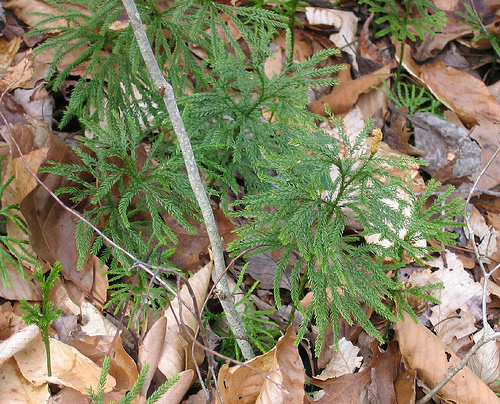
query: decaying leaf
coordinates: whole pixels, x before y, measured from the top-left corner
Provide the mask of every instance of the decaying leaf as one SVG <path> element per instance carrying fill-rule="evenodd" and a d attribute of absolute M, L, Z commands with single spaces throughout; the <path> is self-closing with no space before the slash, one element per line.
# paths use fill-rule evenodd
<path fill-rule="evenodd" d="M 223 365 L 219 372 L 218 381 L 220 392 L 225 404 L 247 403 L 302 404 L 305 396 L 304 385 L 304 372 L 298 350 L 294 343 L 296 336 L 293 327 L 289 327 L 285 335 L 280 338 L 275 348 L 263 355 L 257 357 L 245 364 L 249 366 L 235 366 L 230 368 L 228 364 Z M 216 394 L 216 404 L 221 402 Z M 258 373 L 252 369 L 257 369 Z"/>
<path fill-rule="evenodd" d="M 180 403 L 187 392 L 191 387 L 196 378 L 195 372 L 191 369 L 187 369 L 179 374 L 179 380 L 158 400 L 157 404 L 167 404 Z M 202 394 L 205 391 L 201 390 Z"/>
<path fill-rule="evenodd" d="M 11 404 L 41 404 L 48 403 L 50 398 L 50 392 L 47 383 L 39 385 L 35 385 L 26 380 L 19 368 L 15 360 L 12 358 L 0 368 L 0 390 L 3 396 L 2 401 Z M 8 399 L 6 396 L 8 393 Z"/>
<path fill-rule="evenodd" d="M 329 348 L 333 350 L 333 355 L 331 360 L 321 374 L 315 377 L 316 379 L 323 380 L 341 376 L 345 374 L 353 373 L 356 369 L 360 368 L 363 359 L 361 356 L 357 356 L 360 350 L 360 349 L 352 344 L 352 342 L 348 341 L 343 337 L 338 343 L 338 350 L 333 345 Z"/>
<path fill-rule="evenodd" d="M 142 343 L 139 347 L 139 353 L 138 357 L 141 368 L 146 364 L 149 364 L 149 369 L 145 379 L 144 384 L 141 390 L 141 396 L 145 397 L 152 379 L 157 369 L 160 357 L 161 350 L 163 346 L 163 342 L 165 338 L 167 322 L 167 318 L 163 316 L 156 321 L 146 335 Z"/>
<path fill-rule="evenodd" d="M 338 29 L 337 33 L 331 34 L 329 38 L 338 48 L 352 56 L 355 69 L 358 70 L 356 63 L 356 53 L 354 49 L 355 47 L 358 20 L 356 16 L 353 12 L 315 7 L 306 7 L 306 15 L 307 19 L 311 25 L 329 25 Z"/>
<path fill-rule="evenodd" d="M 21 330 L 16 333 L 9 338 L 5 340 L 0 343 L 0 368 L 10 358 L 18 352 L 25 348 L 31 341 L 39 336 L 40 332 L 36 325 L 30 325 L 25 327 Z M 0 323 L 0 325 L 6 325 L 1 323 Z"/>
<path fill-rule="evenodd" d="M 374 91 L 377 91 L 372 88 L 381 85 L 382 81 L 390 77 L 391 75 L 389 66 L 385 66 L 380 69 L 372 73 L 355 80 L 351 79 L 348 70 L 341 70 L 339 73 L 340 84 L 333 89 L 331 93 L 315 101 L 311 105 L 311 109 L 314 113 L 325 116 L 324 104 L 328 103 L 331 109 L 334 114 L 345 114 L 353 107 L 361 94 Z"/>
<path fill-rule="evenodd" d="M 442 62 L 434 62 L 420 67 L 420 78 L 434 95 L 439 100 L 458 115 L 465 122 L 471 124 L 476 124 L 478 116 L 483 116 L 495 120 L 500 120 L 500 104 L 489 91 L 484 82 L 474 77 L 470 74 L 446 65 Z"/>
<path fill-rule="evenodd" d="M 41 300 L 41 293 L 39 288 L 35 284 L 31 282 L 29 278 L 25 277 L 20 274 L 18 269 L 13 266 L 7 259 L 4 263 L 8 278 L 10 282 L 10 286 L 0 282 L 0 296 L 8 300 L 17 300 L 24 299 L 32 301 Z"/>
<path fill-rule="evenodd" d="M 431 388 L 439 382 L 447 375 L 449 368 L 458 365 L 460 359 L 443 344 L 432 332 L 422 325 L 413 321 L 405 312 L 405 321 L 396 323 L 397 339 L 403 356 L 410 369 L 416 370 L 419 378 Z M 493 391 L 466 366 L 446 385 L 440 391 L 439 396 L 443 399 L 465 404 L 487 403 L 498 403 L 498 399 Z"/>
<path fill-rule="evenodd" d="M 193 364 L 189 363 L 192 344 L 190 337 L 185 333 L 192 333 L 192 338 L 196 335 L 199 325 L 195 316 L 182 304 L 180 300 L 193 309 L 195 308 L 193 298 L 190 294 L 188 288 L 184 284 L 179 293 L 179 298 L 174 298 L 165 313 L 167 320 L 167 328 L 158 368 L 168 379 L 175 375 L 180 373 L 187 368 L 192 368 Z M 201 310 L 202 305 L 206 296 L 208 287 L 210 281 L 213 264 L 209 263 L 193 275 L 189 280 L 190 285 L 194 293 L 196 301 L 197 309 Z"/>
<path fill-rule="evenodd" d="M 51 361 L 52 376 L 47 377 L 47 369 L 45 349 L 41 334 L 20 351 L 16 353 L 14 357 L 24 377 L 31 383 L 35 385 L 42 385 L 48 382 L 59 384 L 70 387 L 82 393 L 86 393 L 85 389 L 91 386 L 96 389 L 100 374 L 101 369 L 93 362 L 75 349 L 50 337 Z M 112 390 L 116 383 L 115 379 L 111 376 L 108 376 L 105 387 L 105 391 L 108 392 Z"/>
<path fill-rule="evenodd" d="M 492 340 L 481 346 L 474 356 L 470 360 L 468 365 L 476 375 L 488 385 L 493 391 L 498 392 L 500 391 L 500 351 L 499 342 L 496 340 Z M 481 339 L 484 334 L 485 328 L 489 332 L 485 335 L 490 335 L 493 331 L 487 323 L 484 329 L 481 330 L 474 335 L 474 342 L 476 343 Z"/>
<path fill-rule="evenodd" d="M 67 144 L 53 134 L 44 122 L 27 117 L 29 124 L 25 125 L 4 126 L 0 127 L 0 132 L 9 144 L 13 156 L 14 172 L 21 212 L 27 221 L 31 246 L 39 257 L 53 265 L 57 260 L 62 264 L 65 278 L 72 280 L 84 291 L 91 292 L 93 281 L 93 268 L 86 266 L 80 271 L 75 270 L 78 256 L 75 240 L 76 222 L 73 215 L 56 202 L 36 181 L 32 174 L 28 171 L 19 151 L 23 154 L 33 172 L 37 174 L 40 165 L 49 160 L 74 164 L 78 164 L 80 160 Z M 43 173 L 39 175 L 40 180 L 53 191 L 63 186 L 72 185 L 65 179 L 59 175 Z M 63 202 L 71 206 L 67 196 L 60 196 Z"/>

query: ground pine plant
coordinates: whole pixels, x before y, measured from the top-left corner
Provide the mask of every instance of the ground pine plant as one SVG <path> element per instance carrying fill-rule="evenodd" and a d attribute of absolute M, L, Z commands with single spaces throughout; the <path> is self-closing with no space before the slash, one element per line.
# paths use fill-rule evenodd
<path fill-rule="evenodd" d="M 410 158 L 389 159 L 378 157 L 375 150 L 363 151 L 364 142 L 371 130 L 370 123 L 352 144 L 336 119 L 341 140 L 334 140 L 318 128 L 320 118 L 307 110 L 309 87 L 335 85 L 334 74 L 344 67 L 337 64 L 315 67 L 339 51 L 332 49 L 321 51 L 302 63 L 289 62 L 281 73 L 271 78 L 264 73 L 264 61 L 273 54 L 268 48 L 278 33 L 284 34 L 290 46 L 289 18 L 262 9 L 230 6 L 207 0 L 181 0 L 169 4 L 152 0 L 137 2 L 152 47 L 173 89 L 199 165 L 205 175 L 207 192 L 219 198 L 224 209 L 229 210 L 230 193 L 245 197 L 233 207 L 247 222 L 230 248 L 236 254 L 257 246 L 282 251 L 276 272 L 275 297 L 280 306 L 279 282 L 293 254 L 300 255 L 292 270 L 292 299 L 297 308 L 306 286 L 314 292 L 315 300 L 305 311 L 299 339 L 313 320 L 318 325 L 320 345 L 330 319 L 338 339 L 338 318 L 359 322 L 369 333 L 381 338 L 363 310 L 362 302 L 390 320 L 396 320 L 403 310 L 411 310 L 404 300 L 404 293 L 422 294 L 419 290 L 406 290 L 386 272 L 396 272 L 403 264 L 403 252 L 418 262 L 434 251 L 422 245 L 421 240 L 452 241 L 452 235 L 441 230 L 454 224 L 452 218 L 459 210 L 458 202 L 445 203 L 451 191 L 433 201 L 425 211 L 422 206 L 439 184 L 430 183 L 426 194 L 418 199 L 412 191 L 410 181 L 390 174 L 389 167 L 405 170 L 417 162 Z M 68 1 L 46 0 L 60 11 L 60 15 L 45 15 L 32 34 L 52 34 L 36 51 L 55 48 L 55 57 L 47 78 L 56 91 L 76 66 L 84 64 L 86 73 L 77 81 L 61 126 L 77 117 L 88 135 L 81 137 L 80 165 L 53 164 L 47 170 L 73 179 L 78 186 L 58 192 L 71 194 L 75 202 L 88 201 L 87 218 L 139 258 L 162 245 L 166 247 L 165 260 L 175 247 L 176 237 L 167 225 L 167 215 L 189 231 L 188 217 L 199 218 L 182 166 L 181 155 L 161 99 L 146 72 L 130 26 L 113 24 L 123 15 L 124 8 L 119 0 L 76 0 Z M 107 247 L 82 224 L 76 237 L 80 252 L 90 250 L 111 263 L 110 272 L 114 290 L 111 300 L 119 306 L 128 298 L 128 286 L 121 278 L 130 275 L 131 260 Z M 148 278 L 142 273 L 132 294 L 136 308 L 148 292 L 147 304 L 162 306 L 161 290 L 148 289 Z M 364 229 L 360 235 L 346 234 L 348 216 L 358 219 Z M 80 48 L 80 56 L 57 74 L 57 67 L 66 54 Z M 57 36 L 43 24 L 59 22 Z M 191 51 L 192 47 L 203 51 L 205 57 L 198 61 Z M 378 235 L 380 243 L 366 243 L 364 236 Z M 398 301 L 396 315 L 384 301 Z M 236 39 L 227 22 L 237 27 L 240 37 Z M 93 180 L 83 179 L 82 172 L 89 173 Z"/>
<path fill-rule="evenodd" d="M 52 322 L 62 315 L 62 310 L 59 308 L 56 309 L 54 303 L 49 298 L 49 294 L 63 267 L 57 261 L 46 276 L 44 275 L 41 266 L 33 274 L 33 278 L 39 282 L 42 294 L 42 300 L 40 304 L 30 304 L 25 299 L 21 299 L 20 310 L 26 312 L 23 318 L 26 324 L 34 324 L 40 329 L 46 352 L 47 375 L 51 377 L 51 359 L 49 335 L 49 328 Z"/>
<path fill-rule="evenodd" d="M 316 347 L 321 346 L 329 321 L 333 326 L 335 341 L 339 340 L 339 320 L 342 316 L 350 325 L 357 321 L 371 335 L 383 340 L 362 308 L 364 303 L 389 321 L 396 321 L 399 317 L 384 303 L 384 299 L 396 301 L 400 316 L 404 310 L 413 313 L 403 297 L 407 293 L 414 293 L 422 297 L 426 296 L 419 290 L 405 290 L 395 277 L 386 276 L 389 271 L 396 273 L 404 264 L 403 253 L 419 263 L 437 249 L 425 245 L 424 240 L 436 240 L 446 243 L 453 242 L 454 234 L 443 231 L 443 228 L 456 225 L 452 218 L 460 213 L 461 205 L 458 199 L 445 203 L 452 189 L 434 200 L 426 210 L 423 205 L 440 184 L 431 181 L 423 195 L 419 198 L 412 192 L 410 179 L 391 175 L 389 168 L 408 170 L 416 161 L 411 158 L 381 158 L 376 155 L 377 141 L 382 133 L 378 130 L 371 150 L 363 151 L 364 142 L 371 128 L 370 122 L 352 144 L 342 126 L 342 121 L 333 120 L 339 131 L 340 141 L 333 141 L 330 136 L 318 132 L 297 140 L 290 155 L 267 154 L 265 163 L 277 174 L 264 176 L 261 180 L 271 185 L 268 190 L 257 195 L 246 196 L 241 202 L 244 209 L 238 213 L 251 221 L 238 230 L 239 238 L 230 247 L 238 253 L 258 246 L 281 252 L 274 281 L 275 297 L 280 307 L 280 281 L 293 255 L 296 261 L 293 265 L 291 277 L 291 298 L 299 310 L 304 284 L 308 284 L 315 297 L 306 310 L 302 310 L 303 320 L 298 339 L 302 337 L 311 321 L 315 321 L 319 331 Z M 346 223 L 348 219 L 358 220 L 364 230 L 358 235 L 346 235 Z M 376 242 L 366 243 L 364 237 L 375 236 Z M 342 156 L 341 148 L 345 149 L 346 156 Z"/>

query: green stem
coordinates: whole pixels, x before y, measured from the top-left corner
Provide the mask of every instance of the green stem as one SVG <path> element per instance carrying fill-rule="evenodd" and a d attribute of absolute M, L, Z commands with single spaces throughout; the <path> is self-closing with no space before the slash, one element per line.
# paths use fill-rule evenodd
<path fill-rule="evenodd" d="M 298 0 L 292 0 L 291 3 L 291 8 L 289 16 L 290 17 L 289 26 L 291 38 L 291 51 L 289 55 L 289 58 L 288 63 L 291 64 L 293 60 L 294 40 L 295 19 L 297 11 L 298 5 Z"/>
<path fill-rule="evenodd" d="M 304 290 L 307 282 L 307 275 L 308 271 L 306 266 L 303 274 L 300 285 L 299 284 L 298 296 L 300 296 Z M 294 315 L 297 309 L 295 303 L 292 307 L 292 308 L 291 312 L 289 316 L 287 327 L 291 324 L 294 317 Z"/>
<path fill-rule="evenodd" d="M 401 46 L 400 59 L 398 63 L 395 79 L 395 85 L 400 82 L 400 79 L 402 68 L 404 53 L 404 47 L 406 40 L 406 35 L 405 33 L 401 39 Z M 411 11 L 413 3 L 413 0 L 407 0 L 406 3 L 405 13 L 403 23 L 404 21 L 404 26 L 408 26 L 408 21 Z"/>
<path fill-rule="evenodd" d="M 42 336 L 46 352 L 47 369 L 47 373 L 48 377 L 52 377 L 51 366 L 51 365 L 50 344 L 48 334 L 49 333 L 44 331 L 43 333 L 42 331 Z"/>

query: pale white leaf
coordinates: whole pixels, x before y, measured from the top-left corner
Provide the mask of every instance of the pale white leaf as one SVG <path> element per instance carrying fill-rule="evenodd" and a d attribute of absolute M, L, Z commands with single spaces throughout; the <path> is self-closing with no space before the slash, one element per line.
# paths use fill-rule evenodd
<path fill-rule="evenodd" d="M 321 374 L 315 377 L 318 379 L 325 380 L 331 378 L 353 373 L 356 369 L 360 368 L 363 359 L 361 356 L 357 356 L 360 350 L 360 349 L 344 338 L 339 341 L 339 350 L 335 349 L 333 345 L 329 348 L 333 350 L 333 357 Z"/>

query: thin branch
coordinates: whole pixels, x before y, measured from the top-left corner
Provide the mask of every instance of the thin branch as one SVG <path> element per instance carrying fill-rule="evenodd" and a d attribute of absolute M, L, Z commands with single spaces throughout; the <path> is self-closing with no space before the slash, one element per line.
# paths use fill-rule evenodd
<path fill-rule="evenodd" d="M 477 244 L 474 240 L 474 230 L 471 225 L 470 220 L 470 214 L 467 209 L 472 196 L 475 191 L 480 180 L 484 175 L 494 160 L 500 152 L 500 147 L 498 147 L 485 166 L 481 171 L 475 181 L 471 189 L 465 202 L 464 215 L 467 228 L 469 235 L 469 240 L 472 240 L 472 244 L 474 252 L 484 278 L 482 296 L 483 333 L 481 337 L 467 353 L 458 365 L 449 369 L 446 377 L 442 380 L 430 391 L 421 399 L 416 404 L 424 404 L 431 400 L 433 396 L 437 394 L 455 375 L 465 367 L 472 356 L 474 356 L 481 347 L 488 342 L 500 337 L 500 332 L 493 332 L 487 321 L 486 305 L 487 291 L 487 287 L 489 279 L 493 272 L 497 270 L 498 266 L 489 272 L 484 265 L 484 258 L 479 252 Z"/>
<path fill-rule="evenodd" d="M 122 0 L 133 28 L 135 37 L 148 70 L 156 87 L 164 101 L 181 149 L 190 183 L 198 203 L 200 207 L 214 255 L 214 267 L 216 277 L 221 277 L 221 281 L 217 285 L 217 294 L 221 303 L 230 327 L 246 360 L 251 360 L 254 356 L 252 348 L 246 337 L 246 331 L 242 323 L 241 317 L 235 308 L 229 288 L 227 278 L 223 276 L 225 269 L 225 264 L 221 238 L 219 234 L 211 206 L 202 183 L 190 141 L 177 105 L 172 87 L 166 80 L 154 55 L 134 0 Z"/>

